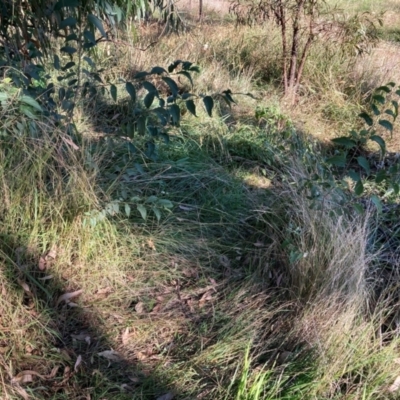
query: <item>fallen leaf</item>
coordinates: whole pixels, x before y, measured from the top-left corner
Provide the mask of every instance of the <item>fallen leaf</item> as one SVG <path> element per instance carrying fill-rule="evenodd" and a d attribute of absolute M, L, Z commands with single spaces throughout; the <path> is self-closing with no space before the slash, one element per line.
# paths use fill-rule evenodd
<path fill-rule="evenodd" d="M 39 259 L 38 266 L 39 270 L 43 271 L 44 270 L 46 269 L 47 265 L 47 264 L 46 260 L 44 256 L 41 256 Z"/>
<path fill-rule="evenodd" d="M 105 288 L 99 289 L 96 293 L 96 295 L 102 295 L 109 294 L 113 292 L 113 289 L 111 287 L 107 287 Z"/>
<path fill-rule="evenodd" d="M 148 239 L 147 242 L 147 244 L 149 247 L 150 248 L 153 250 L 156 250 L 156 248 L 153 240 L 152 239 Z"/>
<path fill-rule="evenodd" d="M 226 268 L 230 268 L 231 264 L 230 260 L 229 259 L 229 258 L 224 255 L 222 255 L 219 260 L 221 265 Z"/>
<path fill-rule="evenodd" d="M 179 209 L 181 209 L 183 211 L 187 211 L 187 212 L 195 210 L 195 208 L 182 205 L 178 205 Z"/>
<path fill-rule="evenodd" d="M 64 137 L 62 138 L 64 142 L 70 146 L 75 150 L 79 150 L 79 146 L 76 145 L 72 140 L 67 137 Z"/>
<path fill-rule="evenodd" d="M 46 256 L 46 258 L 49 258 L 56 259 L 57 255 L 57 246 L 53 245 L 48 252 Z"/>
<path fill-rule="evenodd" d="M 167 393 L 157 398 L 157 400 L 173 400 L 174 396 L 175 395 L 171 392 Z"/>
<path fill-rule="evenodd" d="M 121 361 L 121 357 L 118 352 L 117 352 L 113 350 L 108 350 L 98 353 L 98 355 L 107 359 L 111 361 L 119 362 Z"/>
<path fill-rule="evenodd" d="M 127 384 L 122 384 L 121 386 L 121 390 L 125 392 L 128 392 L 133 391 L 133 388 Z"/>
<path fill-rule="evenodd" d="M 40 374 L 33 370 L 24 370 L 19 373 L 14 377 L 11 379 L 11 383 L 14 384 L 29 383 L 33 381 L 33 376 L 36 376 L 40 378 L 45 380 L 49 378 L 48 377 Z"/>
<path fill-rule="evenodd" d="M 28 284 L 20 280 L 18 280 L 18 282 L 20 285 L 24 290 L 26 292 L 30 294 L 31 294 L 30 288 L 29 288 Z"/>
<path fill-rule="evenodd" d="M 80 295 L 83 291 L 82 289 L 72 292 L 68 293 L 66 293 L 60 296 L 57 301 L 56 305 L 58 306 L 61 302 L 64 302 L 69 303 L 71 299 Z"/>
<path fill-rule="evenodd" d="M 129 336 L 130 330 L 128 326 L 123 333 L 121 337 L 123 345 L 127 345 L 129 338 L 130 334 Z"/>
<path fill-rule="evenodd" d="M 145 307 L 143 302 L 138 302 L 135 306 L 135 311 L 139 314 L 143 314 L 145 310 Z"/>
<path fill-rule="evenodd" d="M 29 400 L 30 398 L 30 397 L 26 391 L 21 387 L 17 386 L 16 388 L 15 386 L 15 389 L 21 397 L 25 400 Z"/>
<path fill-rule="evenodd" d="M 392 393 L 398 391 L 400 387 L 400 376 L 398 376 L 395 380 L 393 384 L 388 388 L 388 391 Z"/>
<path fill-rule="evenodd" d="M 49 280 L 53 278 L 53 275 L 47 275 L 47 276 L 39 278 L 38 279 L 38 280 L 43 281 Z"/>
<path fill-rule="evenodd" d="M 80 364 L 81 364 L 82 360 L 82 356 L 80 355 L 78 355 L 77 359 L 74 366 L 74 370 L 76 373 L 78 369 Z"/>

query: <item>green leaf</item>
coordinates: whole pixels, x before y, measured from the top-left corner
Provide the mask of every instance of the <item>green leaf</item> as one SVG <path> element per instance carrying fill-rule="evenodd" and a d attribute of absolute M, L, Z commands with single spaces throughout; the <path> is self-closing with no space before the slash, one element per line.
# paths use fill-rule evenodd
<path fill-rule="evenodd" d="M 138 204 L 137 206 L 137 210 L 140 212 L 141 216 L 143 219 L 144 220 L 148 219 L 147 218 L 147 210 L 145 206 L 141 204 Z"/>
<path fill-rule="evenodd" d="M 353 204 L 353 206 L 357 213 L 361 215 L 364 214 L 364 207 L 360 204 Z"/>
<path fill-rule="evenodd" d="M 135 103 L 136 101 L 136 91 L 134 85 L 130 82 L 126 82 L 126 89 L 131 98 L 132 102 Z"/>
<path fill-rule="evenodd" d="M 80 3 L 80 1 L 78 0 L 60 0 L 55 4 L 54 9 L 55 10 L 61 10 L 61 8 L 66 7 L 72 7 L 76 8 L 79 7 Z"/>
<path fill-rule="evenodd" d="M 350 178 L 355 182 L 357 182 L 361 179 L 360 174 L 355 171 L 352 168 L 348 173 Z"/>
<path fill-rule="evenodd" d="M 378 123 L 387 130 L 391 133 L 393 132 L 393 124 L 389 121 L 385 119 L 380 119 Z"/>
<path fill-rule="evenodd" d="M 370 166 L 368 161 L 365 157 L 359 156 L 357 159 L 358 164 L 366 171 L 367 175 L 370 175 Z"/>
<path fill-rule="evenodd" d="M 193 64 L 192 62 L 186 61 L 182 63 L 182 69 L 185 70 L 189 70 L 190 68 Z"/>
<path fill-rule="evenodd" d="M 371 201 L 373 202 L 377 209 L 378 213 L 381 213 L 382 211 L 382 207 L 383 209 L 382 203 L 378 196 L 374 195 L 371 196 Z"/>
<path fill-rule="evenodd" d="M 145 115 L 141 115 L 138 119 L 136 124 L 137 128 L 138 134 L 144 136 L 146 132 L 146 123 L 147 119 Z"/>
<path fill-rule="evenodd" d="M 56 70 L 60 70 L 61 69 L 60 64 L 60 59 L 58 55 L 54 55 L 54 67 Z"/>
<path fill-rule="evenodd" d="M 20 101 L 30 106 L 40 112 L 42 112 L 43 111 L 41 107 L 37 101 L 31 97 L 26 95 L 22 95 L 20 98 Z"/>
<path fill-rule="evenodd" d="M 148 93 L 147 94 L 143 101 L 146 108 L 150 108 L 153 102 L 155 97 L 155 93 L 153 91 Z"/>
<path fill-rule="evenodd" d="M 332 165 L 339 167 L 345 167 L 346 165 L 346 154 L 338 154 L 340 155 L 336 155 L 327 159 L 326 162 Z"/>
<path fill-rule="evenodd" d="M 340 137 L 338 138 L 332 139 L 331 141 L 336 144 L 344 147 L 348 149 L 354 148 L 356 146 L 356 142 L 353 140 L 347 137 Z"/>
<path fill-rule="evenodd" d="M 153 92 L 158 93 L 158 91 L 156 87 L 151 83 L 147 81 L 144 81 L 143 83 L 143 87 L 149 92 Z"/>
<path fill-rule="evenodd" d="M 152 207 L 152 211 L 153 211 L 156 217 L 158 222 L 159 222 L 161 218 L 161 214 L 160 210 L 156 207 Z"/>
<path fill-rule="evenodd" d="M 167 73 L 167 72 L 164 68 L 157 66 L 156 66 L 151 69 L 150 74 L 154 74 L 161 75 L 164 73 L 168 74 Z"/>
<path fill-rule="evenodd" d="M 165 144 L 169 144 L 169 136 L 168 134 L 164 132 L 160 132 L 159 135 L 164 141 Z"/>
<path fill-rule="evenodd" d="M 172 79 L 168 77 L 162 77 L 162 79 L 169 87 L 173 96 L 175 97 L 178 95 L 178 91 L 179 91 L 178 87 L 175 81 Z"/>
<path fill-rule="evenodd" d="M 379 109 L 376 105 L 372 103 L 371 106 L 372 111 L 373 111 L 375 116 L 379 116 L 381 113 Z"/>
<path fill-rule="evenodd" d="M 386 145 L 384 140 L 380 136 L 376 135 L 372 135 L 369 139 L 375 142 L 379 145 L 381 150 L 382 155 L 383 157 L 386 151 Z"/>
<path fill-rule="evenodd" d="M 360 196 L 363 192 L 364 191 L 364 187 L 362 182 L 361 180 L 357 182 L 354 189 L 356 195 Z"/>
<path fill-rule="evenodd" d="M 193 66 L 189 68 L 189 70 L 195 72 L 200 73 L 200 67 L 198 66 Z"/>
<path fill-rule="evenodd" d="M 373 124 L 373 120 L 367 113 L 363 112 L 364 113 L 359 114 L 359 117 L 363 119 L 364 119 L 364 120 L 368 126 L 372 126 Z"/>
<path fill-rule="evenodd" d="M 392 90 L 388 87 L 386 86 L 381 86 L 377 88 L 376 91 L 383 91 L 387 93 L 390 93 L 391 91 Z"/>
<path fill-rule="evenodd" d="M 77 23 L 77 22 L 76 18 L 70 16 L 61 21 L 59 25 L 59 29 L 65 29 L 67 27 L 71 26 L 71 27 L 76 25 Z"/>
<path fill-rule="evenodd" d="M 66 71 L 67 69 L 71 68 L 76 65 L 75 62 L 71 61 L 67 63 L 62 69 L 62 71 Z"/>
<path fill-rule="evenodd" d="M 196 112 L 196 108 L 195 104 L 193 100 L 190 99 L 186 101 L 186 106 L 189 112 L 196 117 L 197 117 Z"/>
<path fill-rule="evenodd" d="M 146 77 L 148 74 L 149 76 L 149 73 L 145 71 L 141 71 L 141 72 L 136 73 L 133 78 L 134 79 L 140 79 Z"/>
<path fill-rule="evenodd" d="M 27 116 L 29 118 L 33 119 L 37 119 L 37 116 L 32 112 L 32 108 L 22 105 L 19 108 L 21 112 Z"/>
<path fill-rule="evenodd" d="M 383 169 L 382 169 L 378 171 L 375 178 L 375 182 L 378 184 L 379 184 L 385 180 L 387 179 L 387 175 L 385 170 Z"/>
<path fill-rule="evenodd" d="M 85 30 L 83 34 L 86 39 L 91 43 L 95 45 L 96 45 L 96 40 L 94 34 L 90 31 Z"/>
<path fill-rule="evenodd" d="M 160 199 L 159 201 L 158 199 L 158 204 L 163 207 L 168 209 L 172 209 L 174 207 L 173 204 L 170 200 L 166 199 Z"/>
<path fill-rule="evenodd" d="M 210 96 L 205 96 L 203 99 L 204 104 L 207 112 L 210 117 L 212 117 L 212 111 L 214 106 L 214 102 L 212 97 Z"/>
<path fill-rule="evenodd" d="M 191 76 L 189 72 L 185 71 L 179 71 L 178 74 L 184 75 L 188 79 L 190 83 L 192 88 L 193 88 L 193 81 Z"/>
<path fill-rule="evenodd" d="M 127 217 L 129 217 L 131 213 L 131 206 L 130 208 L 129 204 L 125 204 L 125 213 Z"/>
<path fill-rule="evenodd" d="M 180 109 L 178 105 L 174 104 L 170 107 L 169 111 L 172 118 L 173 124 L 175 126 L 179 127 L 180 119 Z"/>
<path fill-rule="evenodd" d="M 84 56 L 83 59 L 85 61 L 93 68 L 95 67 L 95 64 L 90 57 L 86 56 Z"/>
<path fill-rule="evenodd" d="M 376 94 L 371 98 L 375 101 L 381 104 L 385 104 L 385 97 L 381 95 L 377 94 Z"/>
<path fill-rule="evenodd" d="M 104 29 L 101 21 L 97 17 L 92 14 L 89 14 L 88 17 L 89 22 L 93 24 L 100 32 L 103 37 L 107 38 L 107 35 Z"/>
<path fill-rule="evenodd" d="M 117 88 L 113 83 L 110 87 L 110 92 L 112 97 L 115 103 L 116 101 L 117 103 Z"/>
<path fill-rule="evenodd" d="M 172 73 L 182 61 L 181 60 L 177 60 L 175 61 L 171 64 L 168 67 L 168 72 Z"/>
<path fill-rule="evenodd" d="M 73 47 L 69 46 L 65 46 L 61 48 L 60 51 L 70 54 L 73 54 L 77 52 L 77 49 Z"/>

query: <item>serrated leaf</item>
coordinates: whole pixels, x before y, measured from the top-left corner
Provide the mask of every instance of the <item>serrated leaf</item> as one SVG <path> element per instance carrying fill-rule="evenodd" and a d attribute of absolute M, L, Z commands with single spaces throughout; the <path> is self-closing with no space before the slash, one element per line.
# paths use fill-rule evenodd
<path fill-rule="evenodd" d="M 164 73 L 168 73 L 167 72 L 164 68 L 157 66 L 156 66 L 151 69 L 150 74 L 154 74 L 161 75 Z"/>
<path fill-rule="evenodd" d="M 327 159 L 326 162 L 332 165 L 339 167 L 345 167 L 346 165 L 346 154 L 338 154 L 340 155 L 336 155 Z"/>
<path fill-rule="evenodd" d="M 353 140 L 347 137 L 340 137 L 338 138 L 332 139 L 331 141 L 336 144 L 344 147 L 348 149 L 350 149 L 356 146 L 356 142 Z"/>
<path fill-rule="evenodd" d="M 360 196 L 363 192 L 364 191 L 364 187 L 362 182 L 360 179 L 356 184 L 354 190 L 356 195 Z"/>
<path fill-rule="evenodd" d="M 125 204 L 125 213 L 128 218 L 129 218 L 129 217 L 131 213 L 131 206 L 130 208 L 129 204 Z"/>
<path fill-rule="evenodd" d="M 212 117 L 212 112 L 214 105 L 214 101 L 212 97 L 210 96 L 206 96 L 203 98 L 203 102 L 205 106 L 207 112 L 210 117 Z"/>
<path fill-rule="evenodd" d="M 145 206 L 141 204 L 138 204 L 137 207 L 137 209 L 140 213 L 143 220 L 146 220 L 147 218 L 147 210 Z"/>
<path fill-rule="evenodd" d="M 367 113 L 363 112 L 364 113 L 359 114 L 359 117 L 363 119 L 364 119 L 364 120 L 368 126 L 372 126 L 373 124 L 373 120 Z"/>
<path fill-rule="evenodd" d="M 178 87 L 175 81 L 172 79 L 168 77 L 162 77 L 162 79 L 169 87 L 173 96 L 175 97 L 178 95 L 178 91 L 179 91 Z"/>
<path fill-rule="evenodd" d="M 357 159 L 358 164 L 366 171 L 367 175 L 370 175 L 370 166 L 368 161 L 365 157 L 359 156 Z"/>
<path fill-rule="evenodd" d="M 389 121 L 384 119 L 380 119 L 378 122 L 379 124 L 391 133 L 393 132 L 393 124 Z"/>
<path fill-rule="evenodd" d="M 185 71 L 179 71 L 178 74 L 184 75 L 188 79 L 190 83 L 192 88 L 193 88 L 193 81 L 191 76 L 189 72 Z"/>
<path fill-rule="evenodd" d="M 100 32 L 103 37 L 107 38 L 107 35 L 104 29 L 101 21 L 97 17 L 92 14 L 89 14 L 88 17 L 89 22 L 93 24 Z"/>
<path fill-rule="evenodd" d="M 60 51 L 70 54 L 73 54 L 77 52 L 77 49 L 73 47 L 69 46 L 65 46 L 61 48 Z"/>
<path fill-rule="evenodd" d="M 143 101 L 146 108 L 150 108 L 153 102 L 155 97 L 155 93 L 154 92 L 150 92 L 145 96 Z"/>
<path fill-rule="evenodd" d="M 126 82 L 126 89 L 131 98 L 132 102 L 135 103 L 136 101 L 136 91 L 134 85 L 130 82 Z"/>
<path fill-rule="evenodd" d="M 369 139 L 375 142 L 379 145 L 381 150 L 382 156 L 385 154 L 386 150 L 386 146 L 385 142 L 380 136 L 376 135 L 372 135 Z"/>
<path fill-rule="evenodd" d="M 110 92 L 112 97 L 115 103 L 116 101 L 117 103 L 117 88 L 113 83 L 110 87 Z"/>
<path fill-rule="evenodd" d="M 180 121 L 180 109 L 178 105 L 174 104 L 170 107 L 169 111 L 172 118 L 173 124 L 175 126 L 179 127 Z"/>
<path fill-rule="evenodd" d="M 76 18 L 70 16 L 61 21 L 59 25 L 59 29 L 65 29 L 67 27 L 71 26 L 71 27 L 76 25 L 77 23 L 77 22 Z"/>
<path fill-rule="evenodd" d="M 374 195 L 371 196 L 371 201 L 373 202 L 376 207 L 378 212 L 381 213 L 382 211 L 382 207 L 383 209 L 382 203 L 378 196 Z"/>
<path fill-rule="evenodd" d="M 196 108 L 195 104 L 193 100 L 190 99 L 186 101 L 186 107 L 190 113 L 196 117 L 197 117 L 196 112 Z"/>

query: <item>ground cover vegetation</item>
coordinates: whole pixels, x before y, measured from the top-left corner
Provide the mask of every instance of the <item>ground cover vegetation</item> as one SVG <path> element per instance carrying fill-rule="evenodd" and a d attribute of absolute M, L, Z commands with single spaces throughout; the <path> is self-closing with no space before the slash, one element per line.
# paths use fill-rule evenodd
<path fill-rule="evenodd" d="M 7 1 L 0 2 L 0 383 L 1 399 L 232 399 L 241 400 L 284 399 L 396 399 L 400 392 L 399 315 L 399 204 L 400 180 L 398 127 L 400 2 L 390 1 L 200 1 Z"/>

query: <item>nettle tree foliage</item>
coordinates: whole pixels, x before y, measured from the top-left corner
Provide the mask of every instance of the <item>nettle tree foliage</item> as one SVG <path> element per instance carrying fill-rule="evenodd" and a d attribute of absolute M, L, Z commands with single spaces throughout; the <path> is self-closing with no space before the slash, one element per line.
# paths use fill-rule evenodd
<path fill-rule="evenodd" d="M 166 14 L 169 19 L 173 10 L 173 0 L 156 0 L 150 1 L 138 0 L 133 2 L 96 0 L 61 0 L 57 1 L 35 0 L 28 2 L 20 0 L 6 0 L 1 3 L 0 16 L 0 64 L 3 81 L 0 88 L 0 112 L 5 113 L 11 100 L 15 106 L 18 97 L 19 111 L 27 117 L 32 118 L 38 113 L 42 113 L 61 124 L 65 124 L 70 135 L 74 132 L 73 114 L 78 101 L 94 99 L 97 95 L 108 96 L 110 102 L 116 103 L 124 92 L 130 99 L 130 120 L 126 124 L 126 129 L 121 129 L 121 135 L 132 139 L 134 134 L 149 135 L 145 155 L 151 158 L 155 155 L 155 139 L 161 138 L 168 142 L 168 131 L 173 127 L 179 127 L 182 107 L 197 117 L 196 100 L 201 100 L 210 117 L 214 106 L 213 97 L 220 97 L 230 104 L 234 101 L 229 90 L 211 96 L 203 94 L 198 95 L 187 92 L 183 86 L 178 83 L 177 77 L 185 77 L 193 92 L 193 73 L 199 72 L 199 68 L 189 61 L 177 60 L 166 69 L 157 65 L 148 71 L 138 71 L 131 81 L 121 79 L 117 82 L 106 81 L 102 72 L 93 59 L 91 51 L 101 41 L 112 41 L 112 36 L 127 15 L 137 14 L 138 18 L 149 10 L 149 5 Z M 55 70 L 59 73 L 55 80 L 48 74 L 49 69 Z M 3 127 L 3 134 L 12 134 L 8 127 Z M 135 151 L 135 145 L 128 141 L 130 151 Z"/>
<path fill-rule="evenodd" d="M 343 50 L 354 50 L 354 54 L 361 54 L 368 50 L 378 39 L 376 23 L 382 24 L 382 20 L 367 13 L 358 14 L 349 17 L 336 8 L 330 8 L 325 0 L 232 0 L 230 10 L 236 17 L 239 24 L 253 24 L 261 21 L 272 20 L 280 29 L 282 45 L 282 78 L 285 94 L 293 103 L 298 92 L 307 58 L 313 45 L 318 39 L 332 41 L 340 45 Z"/>

